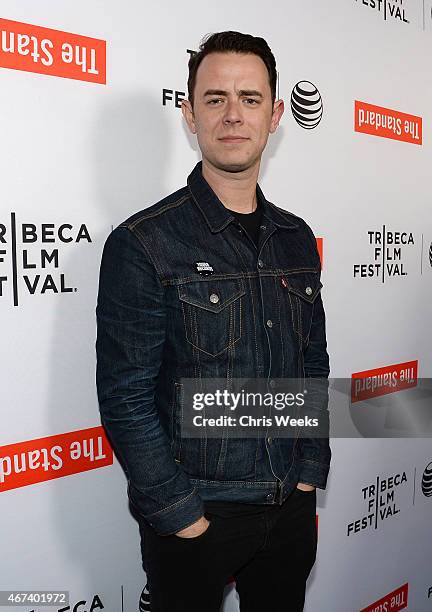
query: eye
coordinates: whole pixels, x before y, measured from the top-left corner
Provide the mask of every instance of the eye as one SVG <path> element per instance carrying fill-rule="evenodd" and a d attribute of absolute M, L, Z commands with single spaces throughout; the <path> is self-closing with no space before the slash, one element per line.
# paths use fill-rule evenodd
<path fill-rule="evenodd" d="M 247 104 L 248 105 L 255 105 L 259 104 L 258 100 L 253 98 L 245 98 L 244 100 Z"/>
<path fill-rule="evenodd" d="M 212 105 L 216 105 L 220 102 L 222 102 L 222 99 L 220 98 L 213 98 L 208 100 L 207 104 Z"/>

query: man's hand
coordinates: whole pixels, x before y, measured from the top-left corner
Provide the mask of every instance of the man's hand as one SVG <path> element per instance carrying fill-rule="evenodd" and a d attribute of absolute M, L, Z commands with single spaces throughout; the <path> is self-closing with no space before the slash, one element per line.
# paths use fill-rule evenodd
<path fill-rule="evenodd" d="M 200 535 L 205 532 L 208 527 L 210 523 L 203 515 L 200 519 L 191 525 L 175 533 L 176 536 L 186 538 L 191 538 L 196 537 Z"/>
<path fill-rule="evenodd" d="M 302 483 L 298 482 L 300 483 L 297 483 L 297 488 L 298 488 L 305 491 L 311 491 L 315 489 L 316 487 L 313 486 L 308 484 Z"/>

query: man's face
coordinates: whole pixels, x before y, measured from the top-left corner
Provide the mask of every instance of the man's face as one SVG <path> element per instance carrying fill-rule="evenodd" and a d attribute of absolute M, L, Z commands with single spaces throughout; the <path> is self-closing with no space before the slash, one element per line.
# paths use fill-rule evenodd
<path fill-rule="evenodd" d="M 270 133 L 275 131 L 283 112 L 283 100 L 272 102 L 268 71 L 262 59 L 256 54 L 230 53 L 211 53 L 203 59 L 197 71 L 195 88 L 193 109 L 188 101 L 183 101 L 182 110 L 191 132 L 197 134 L 198 143 L 204 160 L 216 168 L 228 172 L 241 172 L 258 164 Z"/>

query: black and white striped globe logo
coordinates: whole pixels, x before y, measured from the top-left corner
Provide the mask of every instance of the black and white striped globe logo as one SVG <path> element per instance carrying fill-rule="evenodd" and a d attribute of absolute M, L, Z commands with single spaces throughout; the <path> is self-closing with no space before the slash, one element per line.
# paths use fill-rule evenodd
<path fill-rule="evenodd" d="M 422 484 L 421 482 L 422 490 L 423 494 L 427 497 L 431 497 L 432 495 L 432 462 L 430 462 L 426 467 L 423 474 L 422 479 Z"/>
<path fill-rule="evenodd" d="M 429 249 L 429 261 L 432 268 L 432 244 L 431 242 Z"/>
<path fill-rule="evenodd" d="M 320 93 L 314 84 L 308 81 L 299 81 L 292 90 L 291 99 L 291 107 L 293 115 L 297 123 L 302 127 L 306 129 L 312 129 L 318 126 L 321 120 L 323 113 L 323 105 Z"/>

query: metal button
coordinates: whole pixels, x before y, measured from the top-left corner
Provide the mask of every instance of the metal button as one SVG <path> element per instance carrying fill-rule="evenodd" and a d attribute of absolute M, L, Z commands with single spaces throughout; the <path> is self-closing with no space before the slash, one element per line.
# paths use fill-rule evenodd
<path fill-rule="evenodd" d="M 267 441 L 270 445 L 272 442 L 272 437 L 267 437 Z"/>
<path fill-rule="evenodd" d="M 264 266 L 264 262 L 260 259 L 258 261 L 258 267 L 262 268 Z"/>
<path fill-rule="evenodd" d="M 273 498 L 273 494 L 270 493 L 266 495 L 266 497 L 268 500 L 272 500 Z"/>
<path fill-rule="evenodd" d="M 260 228 L 264 230 L 266 229 L 266 225 L 261 225 Z"/>
<path fill-rule="evenodd" d="M 307 287 L 306 287 L 305 291 L 307 295 L 311 295 L 313 292 L 312 288 L 309 286 Z"/>
<path fill-rule="evenodd" d="M 273 321 L 269 319 L 269 321 L 268 319 L 266 323 L 267 325 L 267 326 L 271 328 L 273 324 L 272 322 Z"/>
<path fill-rule="evenodd" d="M 216 294 L 214 293 L 210 295 L 210 301 L 213 303 L 217 303 L 219 300 L 219 296 Z"/>
<path fill-rule="evenodd" d="M 276 384 L 276 383 L 272 378 L 269 382 L 270 387 L 274 388 Z"/>

